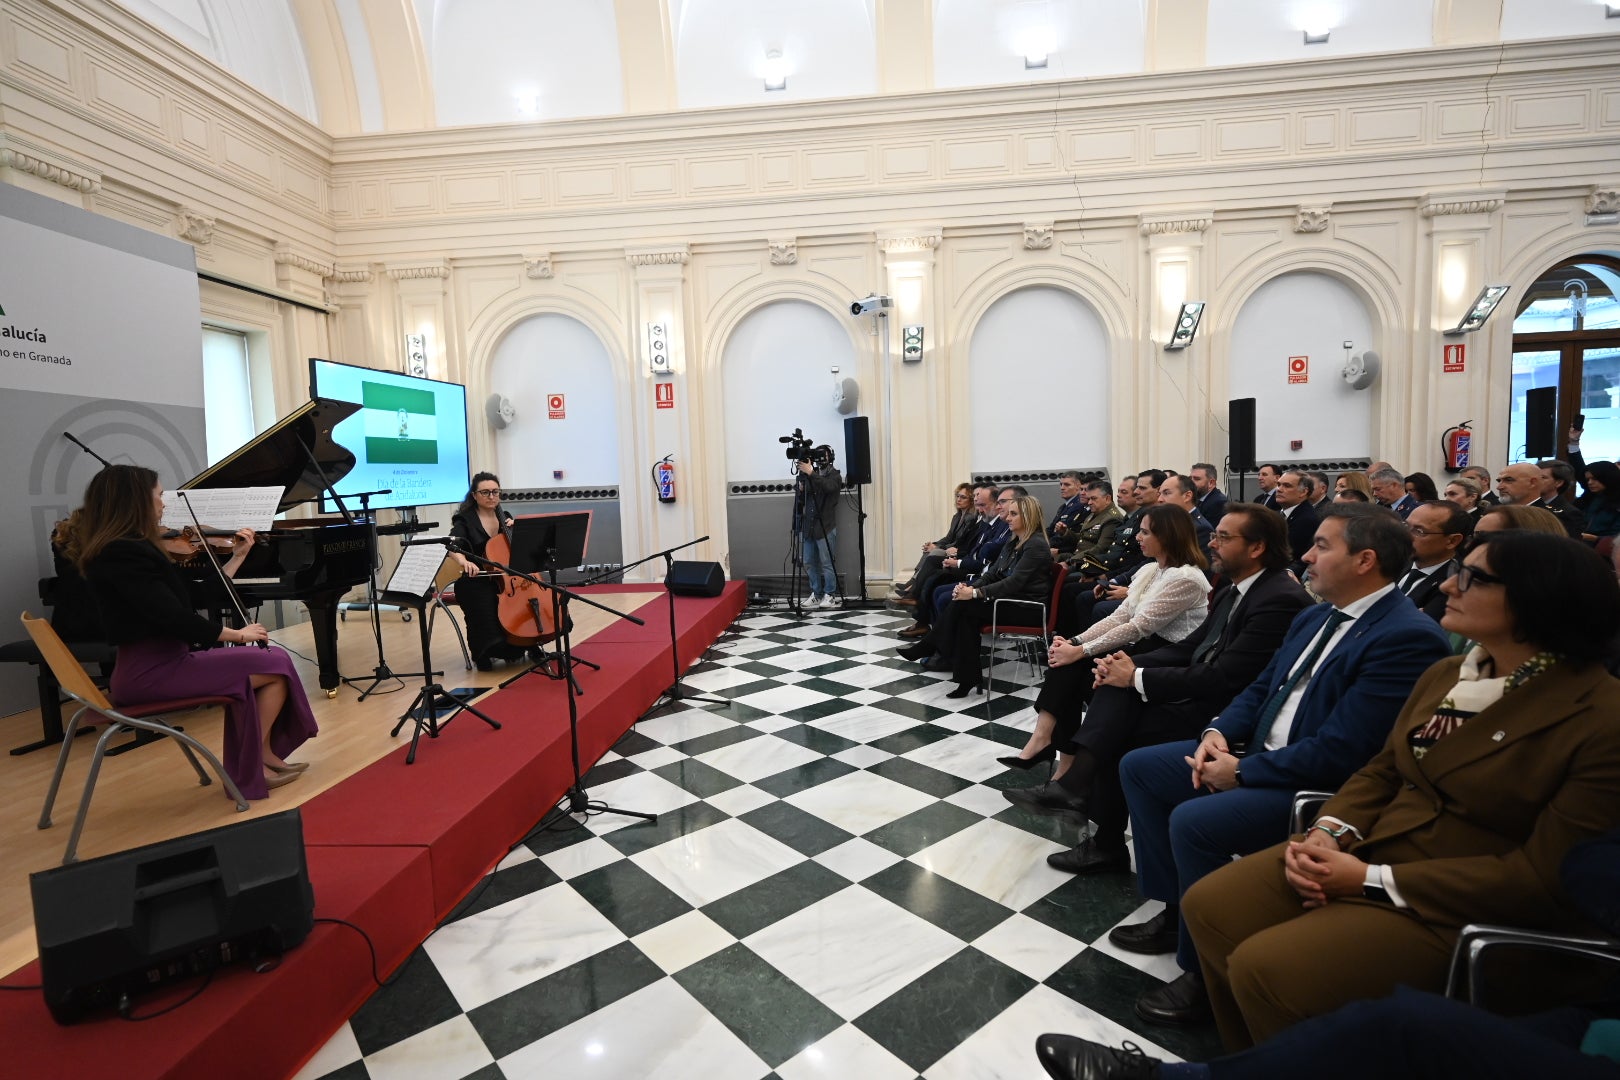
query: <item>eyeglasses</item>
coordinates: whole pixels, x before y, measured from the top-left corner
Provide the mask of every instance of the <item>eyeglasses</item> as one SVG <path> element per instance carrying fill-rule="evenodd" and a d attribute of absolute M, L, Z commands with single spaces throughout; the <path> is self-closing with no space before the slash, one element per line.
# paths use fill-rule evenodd
<path fill-rule="evenodd" d="M 1462 593 L 1468 591 L 1475 583 L 1496 584 L 1504 583 L 1504 578 L 1487 572 L 1465 563 L 1460 567 L 1456 576 L 1457 592 Z"/>
<path fill-rule="evenodd" d="M 1447 535 L 1452 535 L 1440 529 L 1432 529 L 1409 523 L 1405 525 L 1407 529 L 1412 535 L 1419 537 Z"/>
<path fill-rule="evenodd" d="M 971 499 L 971 495 L 967 493 L 957 493 L 955 496 L 956 500 L 967 500 Z"/>
<path fill-rule="evenodd" d="M 475 492 L 476 495 L 490 497 L 498 497 L 502 494 L 500 489 L 477 489 Z"/>
<path fill-rule="evenodd" d="M 1240 540 L 1246 542 L 1251 542 L 1247 537 L 1240 534 L 1228 533 L 1220 531 L 1216 531 L 1211 534 L 1212 541 L 1218 544 L 1225 544 L 1233 541 Z"/>
<path fill-rule="evenodd" d="M 1001 498 L 996 501 L 997 505 L 1010 505 L 1015 502 L 1015 498 Z"/>

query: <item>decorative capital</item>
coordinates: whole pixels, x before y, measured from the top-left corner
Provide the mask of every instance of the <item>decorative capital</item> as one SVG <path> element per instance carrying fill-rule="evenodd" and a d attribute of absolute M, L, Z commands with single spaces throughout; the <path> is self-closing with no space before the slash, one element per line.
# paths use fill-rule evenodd
<path fill-rule="evenodd" d="M 796 238 L 772 239 L 767 241 L 771 265 L 776 266 L 794 265 L 797 261 Z"/>
<path fill-rule="evenodd" d="M 1050 223 L 1026 223 L 1023 227 L 1023 245 L 1026 250 L 1047 250 L 1053 246 L 1054 232 L 1054 226 Z"/>
<path fill-rule="evenodd" d="M 530 279 L 541 280 L 554 278 L 555 273 L 550 252 L 525 258 L 524 263 L 525 275 Z"/>
<path fill-rule="evenodd" d="M 914 231 L 903 233 L 879 234 L 878 242 L 881 252 L 889 255 L 910 253 L 931 252 L 937 248 L 942 238 L 941 230 L 936 229 L 929 231 Z"/>
<path fill-rule="evenodd" d="M 389 276 L 397 281 L 436 279 L 447 279 L 450 275 L 450 267 L 444 260 L 438 260 L 429 262 L 393 265 L 385 268 Z"/>
<path fill-rule="evenodd" d="M 1331 214 L 1331 206 L 1313 207 L 1301 206 L 1297 208 L 1294 232 L 1299 233 L 1321 233 L 1327 230 Z"/>
<path fill-rule="evenodd" d="M 82 194 L 96 194 L 102 190 L 101 176 L 78 163 L 72 163 L 53 155 L 49 156 L 33 147 L 20 144 L 14 137 L 0 133 L 0 168 L 9 168 L 67 188 Z"/>
<path fill-rule="evenodd" d="M 335 284 L 357 284 L 370 283 L 373 279 L 373 272 L 368 267 L 334 267 L 328 277 Z"/>
<path fill-rule="evenodd" d="M 277 242 L 274 248 L 274 263 L 279 266 L 289 266 L 324 279 L 332 276 L 334 270 L 330 264 L 323 263 L 310 256 L 293 251 L 287 242 Z"/>
<path fill-rule="evenodd" d="M 1505 201 L 1505 196 L 1497 193 L 1476 193 L 1464 195 L 1450 194 L 1429 196 L 1420 207 L 1420 214 L 1425 218 L 1449 216 L 1492 213 L 1501 208 Z"/>
<path fill-rule="evenodd" d="M 197 213 L 183 206 L 177 212 L 176 218 L 178 237 L 197 246 L 204 246 L 210 243 L 216 224 L 215 218 Z"/>
<path fill-rule="evenodd" d="M 1142 215 L 1139 221 L 1139 231 L 1142 236 L 1204 233 L 1213 223 L 1213 212 L 1193 212 L 1191 213 L 1160 215 Z"/>
<path fill-rule="evenodd" d="M 1587 197 L 1586 210 L 1587 214 L 1609 214 L 1620 213 L 1620 189 L 1612 188 L 1599 188 Z"/>
<path fill-rule="evenodd" d="M 645 248 L 626 249 L 626 258 L 633 267 L 680 265 L 686 265 L 689 260 L 689 248 L 683 244 L 675 247 Z"/>

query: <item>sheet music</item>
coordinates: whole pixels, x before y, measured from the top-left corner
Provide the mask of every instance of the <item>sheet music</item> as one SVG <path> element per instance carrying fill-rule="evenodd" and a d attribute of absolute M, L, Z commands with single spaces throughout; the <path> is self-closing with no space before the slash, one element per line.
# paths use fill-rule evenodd
<path fill-rule="evenodd" d="M 439 570 L 448 552 L 444 546 L 424 542 L 421 537 L 402 549 L 401 557 L 384 589 L 385 592 L 397 592 L 423 597 L 433 588 Z"/>
<path fill-rule="evenodd" d="M 274 486 L 259 487 L 190 489 L 163 492 L 165 508 L 161 523 L 165 528 L 180 529 L 200 521 L 207 528 L 230 529 L 250 528 L 260 532 L 270 530 L 283 492 L 282 488 Z"/>

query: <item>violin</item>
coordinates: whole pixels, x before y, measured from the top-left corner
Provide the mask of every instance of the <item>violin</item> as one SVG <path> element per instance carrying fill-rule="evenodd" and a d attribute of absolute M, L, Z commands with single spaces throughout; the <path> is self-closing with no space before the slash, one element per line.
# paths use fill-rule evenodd
<path fill-rule="evenodd" d="M 166 530 L 159 535 L 160 545 L 181 565 L 191 566 L 199 563 L 204 554 L 212 556 L 216 561 L 227 560 L 235 554 L 238 541 L 243 539 L 250 548 L 256 537 L 251 529 L 229 530 L 188 525 L 178 530 Z"/>
<path fill-rule="evenodd" d="M 509 643 L 520 647 L 527 648 L 550 642 L 557 637 L 552 589 L 513 575 L 501 574 L 502 584 L 498 594 L 498 617 Z M 485 557 L 492 561 L 510 565 L 510 543 L 504 532 L 497 532 L 486 544 Z"/>

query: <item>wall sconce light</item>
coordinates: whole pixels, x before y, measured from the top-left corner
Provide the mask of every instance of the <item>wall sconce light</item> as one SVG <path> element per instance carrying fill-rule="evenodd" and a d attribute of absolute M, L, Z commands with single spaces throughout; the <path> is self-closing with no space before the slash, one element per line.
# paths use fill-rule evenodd
<path fill-rule="evenodd" d="M 1043 53 L 1038 54 L 1026 54 L 1023 58 L 1025 70 L 1030 70 L 1045 69 L 1048 65 L 1048 56 Z"/>
<path fill-rule="evenodd" d="M 1443 331 L 1443 336 L 1457 336 L 1478 330 L 1486 321 L 1510 289 L 1508 285 L 1488 285 L 1483 289 L 1460 322 L 1453 328 Z"/>
<path fill-rule="evenodd" d="M 649 322 L 646 326 L 649 372 L 655 376 L 672 374 L 672 366 L 667 325 L 663 321 Z"/>
<path fill-rule="evenodd" d="M 787 67 L 786 62 L 781 51 L 777 49 L 767 50 L 764 71 L 764 89 L 768 92 L 785 90 L 787 83 Z"/>
<path fill-rule="evenodd" d="M 1316 45 L 1328 43 L 1330 38 L 1331 30 L 1322 30 L 1318 31 L 1306 30 L 1303 33 L 1303 41 L 1305 45 Z"/>
<path fill-rule="evenodd" d="M 426 339 L 424 334 L 411 334 L 406 336 L 406 358 L 407 362 L 406 373 L 413 376 L 425 377 L 427 373 Z"/>
<path fill-rule="evenodd" d="M 1173 332 L 1169 341 L 1164 347 L 1165 351 L 1185 349 L 1192 343 L 1199 325 L 1205 305 L 1203 301 L 1186 301 L 1180 307 Z"/>
<path fill-rule="evenodd" d="M 902 362 L 917 362 L 922 359 L 924 344 L 924 327 L 920 325 L 908 325 L 902 327 Z"/>
<path fill-rule="evenodd" d="M 1620 5 L 1614 4 L 1605 4 L 1605 17 L 1611 19 L 1620 18 Z"/>

